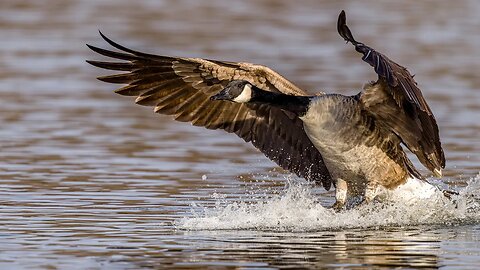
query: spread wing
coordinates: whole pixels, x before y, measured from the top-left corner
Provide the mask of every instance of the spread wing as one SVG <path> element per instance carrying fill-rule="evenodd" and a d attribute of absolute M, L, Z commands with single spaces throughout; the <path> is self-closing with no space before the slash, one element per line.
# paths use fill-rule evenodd
<path fill-rule="evenodd" d="M 397 64 L 384 55 L 364 44 L 355 40 L 346 23 L 345 11 L 342 11 L 339 16 L 337 27 L 339 33 L 347 42 L 351 42 L 357 51 L 363 54 L 362 59 L 373 67 L 379 78 L 377 82 L 369 85 L 361 95 L 360 99 L 365 109 L 375 117 L 381 121 L 400 137 L 402 141 L 419 159 L 425 166 L 437 176 L 441 176 L 441 169 L 445 167 L 445 159 L 440 140 L 438 128 L 434 115 L 425 100 L 413 77 L 406 68 Z"/>
<path fill-rule="evenodd" d="M 118 74 L 97 78 L 108 83 L 127 84 L 115 92 L 127 96 L 135 96 L 137 104 L 154 107 L 154 112 L 173 116 L 178 121 L 190 122 L 197 126 L 203 126 L 209 129 L 222 129 L 230 133 L 234 133 L 246 141 L 252 144 L 280 166 L 308 180 L 320 183 L 328 190 L 332 182 L 330 174 L 324 164 L 321 154 L 313 145 L 306 135 L 301 120 L 279 109 L 264 105 L 241 104 L 224 101 L 210 101 L 209 97 L 220 91 L 232 80 L 246 80 L 265 90 L 295 95 L 307 95 L 302 90 L 269 68 L 259 65 L 209 60 L 198 58 L 182 58 L 153 55 L 132 50 L 117 44 L 100 33 L 109 44 L 122 52 L 116 52 L 87 45 L 92 50 L 102 55 L 125 61 L 119 62 L 86 61 L 101 68 L 126 72 Z"/>

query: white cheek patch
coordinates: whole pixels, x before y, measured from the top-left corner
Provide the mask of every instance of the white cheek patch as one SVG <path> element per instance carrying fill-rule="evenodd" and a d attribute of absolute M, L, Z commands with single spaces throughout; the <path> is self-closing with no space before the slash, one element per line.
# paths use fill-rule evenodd
<path fill-rule="evenodd" d="M 233 99 L 234 102 L 241 103 L 245 103 L 250 101 L 252 95 L 252 91 L 251 86 L 250 84 L 246 84 L 243 89 L 240 95 Z"/>

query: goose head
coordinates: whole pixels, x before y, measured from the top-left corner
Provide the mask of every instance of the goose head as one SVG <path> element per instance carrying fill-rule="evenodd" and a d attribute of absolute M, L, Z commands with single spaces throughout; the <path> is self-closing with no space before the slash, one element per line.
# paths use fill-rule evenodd
<path fill-rule="evenodd" d="M 238 103 L 246 103 L 252 100 L 252 88 L 254 87 L 250 82 L 243 80 L 235 80 L 230 82 L 229 82 L 225 88 L 216 94 L 210 97 L 210 100 L 226 100 Z"/>

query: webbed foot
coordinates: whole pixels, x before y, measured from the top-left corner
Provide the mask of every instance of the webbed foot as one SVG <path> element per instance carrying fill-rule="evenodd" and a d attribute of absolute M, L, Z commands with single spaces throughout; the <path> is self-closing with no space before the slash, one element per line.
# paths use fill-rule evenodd
<path fill-rule="evenodd" d="M 344 211 L 342 210 L 346 210 L 345 203 L 346 202 L 342 202 L 337 200 L 331 207 L 334 211 L 338 213 L 339 212 Z"/>
<path fill-rule="evenodd" d="M 443 195 L 449 199 L 452 199 L 452 196 L 457 195 L 459 195 L 459 192 L 447 190 L 442 190 Z"/>

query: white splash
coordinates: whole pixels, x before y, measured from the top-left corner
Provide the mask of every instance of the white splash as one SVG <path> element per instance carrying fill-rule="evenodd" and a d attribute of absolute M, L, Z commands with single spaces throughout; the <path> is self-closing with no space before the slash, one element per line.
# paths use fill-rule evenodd
<path fill-rule="evenodd" d="M 480 174 L 470 180 L 468 186 L 450 199 L 446 198 L 438 188 L 425 182 L 413 179 L 393 191 L 388 191 L 383 194 L 382 202 L 374 203 L 337 213 L 319 204 L 308 186 L 300 185 L 290 185 L 285 192 L 265 201 L 256 201 L 252 203 L 238 202 L 224 204 L 219 203 L 213 208 L 202 208 L 194 207 L 192 216 L 184 218 L 176 223 L 177 228 L 188 230 L 252 230 L 301 231 L 332 230 L 346 228 L 357 228 L 395 226 L 404 226 L 424 224 L 451 224 L 475 222 L 480 222 Z"/>
<path fill-rule="evenodd" d="M 409 178 L 405 184 L 399 186 L 393 190 L 387 190 L 385 189 L 380 192 L 379 197 L 383 200 L 395 202 L 414 203 L 420 200 L 424 200 L 428 199 L 435 200 L 443 200 L 445 196 L 441 190 L 435 186 L 425 181 L 420 180 L 415 178 Z"/>

